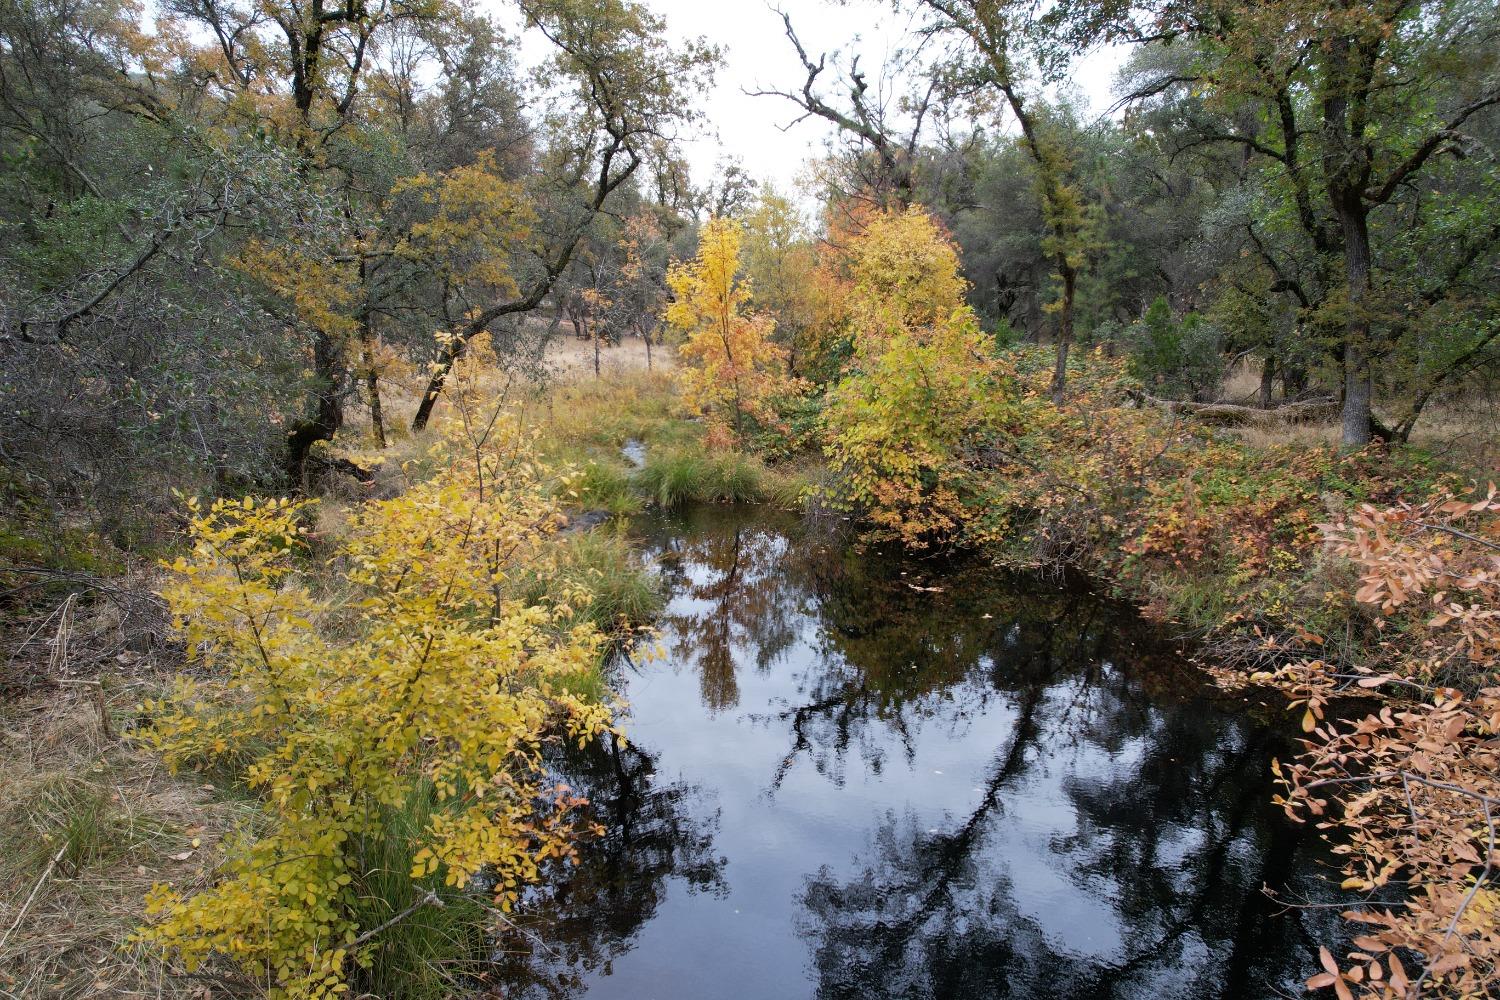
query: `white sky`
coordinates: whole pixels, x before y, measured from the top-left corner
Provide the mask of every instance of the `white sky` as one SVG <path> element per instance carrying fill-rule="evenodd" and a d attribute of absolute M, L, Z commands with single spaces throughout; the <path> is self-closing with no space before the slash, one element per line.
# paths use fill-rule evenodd
<path fill-rule="evenodd" d="M 722 159 L 737 159 L 752 176 L 791 194 L 806 161 L 820 154 L 836 127 L 815 117 L 783 130 L 800 112 L 789 100 L 773 97 L 751 97 L 744 90 L 766 89 L 799 90 L 806 74 L 784 32 L 781 17 L 761 0 L 643 0 L 666 19 L 669 37 L 678 41 L 701 36 L 723 48 L 724 60 L 711 91 L 697 98 L 707 118 L 705 133 L 685 143 L 694 184 L 705 185 Z M 857 0 L 841 5 L 823 0 L 780 0 L 812 60 L 836 50 L 845 57 L 857 53 L 873 88 L 888 57 L 908 41 L 909 21 L 875 0 Z M 1072 83 L 1098 115 L 1110 104 L 1110 82 L 1121 57 L 1117 51 L 1104 50 L 1079 62 Z M 821 93 L 836 98 L 836 74 L 832 64 L 820 77 Z M 541 55 L 534 38 L 523 43 L 523 59 Z"/>

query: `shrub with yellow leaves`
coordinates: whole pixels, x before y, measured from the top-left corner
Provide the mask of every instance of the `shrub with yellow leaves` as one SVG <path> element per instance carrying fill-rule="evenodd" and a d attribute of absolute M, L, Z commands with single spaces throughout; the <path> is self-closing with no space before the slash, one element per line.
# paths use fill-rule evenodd
<path fill-rule="evenodd" d="M 1011 366 L 997 357 L 992 339 L 981 331 L 972 310 L 962 304 L 955 248 L 918 209 L 876 218 L 850 247 L 856 277 L 851 295 L 855 355 L 843 380 L 830 395 L 825 417 L 828 434 L 827 457 L 840 479 L 840 499 L 861 508 L 875 527 L 874 534 L 917 547 L 954 538 L 983 516 L 984 471 L 995 464 L 994 449 L 1009 438 L 1022 413 Z"/>
<path fill-rule="evenodd" d="M 332 549 L 338 586 L 315 586 L 301 520 L 307 503 L 281 500 L 192 504 L 191 552 L 171 565 L 176 579 L 163 593 L 204 680 L 182 679 L 169 698 L 144 706 L 154 723 L 144 737 L 174 767 L 213 765 L 236 769 L 260 797 L 263 818 L 231 845 L 221 879 L 203 892 L 158 885 L 149 896 L 144 939 L 179 955 L 190 969 L 217 955 L 262 984 L 273 997 L 325 997 L 348 992 L 380 929 L 361 927 L 352 915 L 368 853 L 390 832 L 384 818 L 416 795 L 432 796 L 432 819 L 408 852 L 415 860 L 410 876 L 463 888 L 482 872 L 505 910 L 546 859 L 571 854 L 570 812 L 579 800 L 548 781 L 539 756 L 546 739 L 592 740 L 612 726 L 609 707 L 571 695 L 568 681 L 594 668 L 603 639 L 592 627 L 570 625 L 569 605 L 582 596 L 563 594 L 538 606 L 513 598 L 511 582 L 522 566 L 544 558 L 542 544 L 562 523 L 553 481 L 514 421 L 501 413 L 476 433 L 438 445 L 442 471 L 398 498 L 365 504 Z"/>
<path fill-rule="evenodd" d="M 775 397 L 800 392 L 800 384 L 786 373 L 786 352 L 770 338 L 775 327 L 771 317 L 746 311 L 752 295 L 748 282 L 738 278 L 742 229 L 734 220 L 710 219 L 700 234 L 700 249 L 694 261 L 672 267 L 667 278 L 674 297 L 665 314 L 666 323 L 686 337 L 678 353 L 683 364 L 677 375 L 685 402 L 710 421 L 710 441 L 726 444 L 731 436 L 742 441 L 752 423 L 775 424 L 776 417 L 772 402 Z"/>

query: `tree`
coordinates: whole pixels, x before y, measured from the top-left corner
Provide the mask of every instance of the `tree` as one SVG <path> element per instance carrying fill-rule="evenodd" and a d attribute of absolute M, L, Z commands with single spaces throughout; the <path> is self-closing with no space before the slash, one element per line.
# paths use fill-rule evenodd
<path fill-rule="evenodd" d="M 769 423 L 775 420 L 772 399 L 794 388 L 785 373 L 785 352 L 771 340 L 774 324 L 767 315 L 743 313 L 751 298 L 750 285 L 738 277 L 743 228 L 732 220 L 710 219 L 701 230 L 698 254 L 692 262 L 673 267 L 667 278 L 674 297 L 665 314 L 666 322 L 686 338 L 678 353 L 684 363 L 678 378 L 687 403 L 709 418 L 721 434 L 731 430 L 734 438 L 743 441 L 750 422 Z"/>
<path fill-rule="evenodd" d="M 813 360 L 821 325 L 825 322 L 824 305 L 820 292 L 819 257 L 804 221 L 793 202 L 769 186 L 762 190 L 758 204 L 744 218 L 743 260 L 746 278 L 754 289 L 758 308 L 775 320 L 775 340 L 786 349 L 789 374 L 802 375 L 801 367 Z"/>
<path fill-rule="evenodd" d="M 922 0 L 916 6 L 934 16 L 924 30 L 933 34 L 959 34 L 972 45 L 974 59 L 965 58 L 961 72 L 998 91 L 1020 127 L 1025 147 L 1034 164 L 1046 228 L 1042 250 L 1052 259 L 1060 289 L 1053 307 L 1058 317 L 1055 337 L 1056 358 L 1051 389 L 1055 403 L 1061 403 L 1065 392 L 1067 357 L 1074 339 L 1075 301 L 1079 272 L 1095 239 L 1085 194 L 1078 179 L 1071 147 L 1075 145 L 1067 119 L 1022 93 L 1023 71 L 1020 62 L 1027 19 L 1037 10 L 1036 0 Z"/>
<path fill-rule="evenodd" d="M 699 42 L 675 50 L 663 40 L 664 21 L 633 0 L 519 0 L 528 25 L 543 33 L 556 50 L 553 69 L 573 86 L 569 115 L 552 118 L 550 173 L 556 180 L 540 197 L 557 211 L 546 228 L 547 236 L 528 249 L 532 260 L 517 295 L 478 306 L 440 350 L 412 423 L 413 431 L 425 428 L 454 363 L 461 357 L 466 344 L 503 317 L 525 314 L 540 305 L 566 271 L 594 219 L 644 164 L 655 164 L 668 154 L 667 145 L 677 128 L 695 116 L 684 95 L 704 83 L 718 57 L 717 51 Z"/>
<path fill-rule="evenodd" d="M 820 92 L 819 78 L 829 69 L 827 53 L 813 60 L 795 31 L 789 14 L 779 10 L 785 32 L 807 76 L 797 90 L 763 89 L 748 92 L 755 96 L 771 96 L 790 101 L 802 111 L 796 122 L 812 116 L 826 120 L 857 145 L 844 165 L 853 182 L 841 194 L 854 199 L 868 199 L 881 208 L 893 204 L 902 208 L 912 202 L 915 188 L 914 156 L 921 139 L 925 120 L 935 110 L 941 90 L 937 76 L 928 81 L 922 91 L 901 104 L 890 100 L 885 88 L 877 86 L 873 93 L 867 74 L 860 69 L 858 56 L 852 60 L 839 83 L 847 90 L 847 105 L 842 107 Z"/>
<path fill-rule="evenodd" d="M 1338 334 L 1331 348 L 1341 368 L 1343 444 L 1354 449 L 1368 443 L 1376 427 L 1372 408 L 1376 365 L 1396 355 L 1407 326 L 1399 305 L 1421 290 L 1424 310 L 1462 284 L 1473 263 L 1493 253 L 1500 234 L 1483 227 L 1458 244 L 1446 240 L 1451 265 L 1404 282 L 1387 270 L 1400 261 L 1401 216 L 1421 218 L 1424 182 L 1466 154 L 1474 133 L 1500 104 L 1500 86 L 1494 82 L 1496 22 L 1493 5 L 1457 0 L 1399 0 L 1369 5 L 1322 0 L 1284 0 L 1247 6 L 1211 0 L 1164 0 L 1134 4 L 1092 3 L 1054 8 L 1049 26 L 1077 47 L 1101 36 L 1152 45 L 1193 43 L 1196 57 L 1188 67 L 1161 75 L 1133 95 L 1141 98 L 1180 87 L 1201 90 L 1232 116 L 1232 124 L 1203 136 L 1203 141 L 1233 144 L 1269 167 L 1336 287 L 1322 310 Z M 1461 350 L 1440 352 L 1446 361 L 1425 372 L 1416 389 L 1418 413 L 1435 386 L 1463 372 L 1500 334 L 1488 325 L 1475 331 Z M 1468 217 L 1473 209 L 1439 201 L 1435 222 L 1455 209 Z"/>
<path fill-rule="evenodd" d="M 917 548 L 960 540 L 969 525 L 990 449 L 1007 438 L 1021 415 L 1009 368 L 996 355 L 992 339 L 980 332 L 972 309 L 962 303 L 963 287 L 953 246 L 920 208 L 878 216 L 851 248 L 853 280 L 850 313 L 856 347 L 846 375 L 830 396 L 826 417 L 830 465 L 842 477 L 844 495 L 864 510 L 880 535 Z"/>
<path fill-rule="evenodd" d="M 1141 319 L 1125 331 L 1124 337 L 1131 350 L 1131 372 L 1143 381 L 1160 387 L 1161 393 L 1172 397 L 1209 398 L 1215 395 L 1223 375 L 1220 331 L 1196 313 L 1190 313 L 1180 318 L 1174 317 L 1165 297 L 1158 297 Z"/>
<path fill-rule="evenodd" d="M 667 252 L 662 230 L 651 213 L 643 211 L 626 218 L 616 247 L 622 259 L 611 290 L 617 324 L 641 337 L 645 349 L 648 370 L 652 368 L 652 347 L 663 312 L 666 295 Z"/>

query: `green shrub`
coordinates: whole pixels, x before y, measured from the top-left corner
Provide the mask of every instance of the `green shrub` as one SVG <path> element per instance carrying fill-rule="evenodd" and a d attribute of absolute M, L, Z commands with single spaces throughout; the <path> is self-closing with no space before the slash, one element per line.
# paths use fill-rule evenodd
<path fill-rule="evenodd" d="M 1160 394 L 1176 398 L 1196 398 L 1212 396 L 1217 390 L 1223 375 L 1222 332 L 1212 323 L 1195 313 L 1190 313 L 1179 319 L 1174 317 L 1165 297 L 1158 297 L 1140 320 L 1124 331 L 1124 338 L 1129 349 L 1131 374 Z"/>

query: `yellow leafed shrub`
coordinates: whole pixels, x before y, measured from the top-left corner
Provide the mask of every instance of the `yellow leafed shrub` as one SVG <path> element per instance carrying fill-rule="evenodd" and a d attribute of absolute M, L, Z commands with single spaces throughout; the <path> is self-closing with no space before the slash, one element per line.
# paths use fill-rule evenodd
<path fill-rule="evenodd" d="M 401 497 L 364 505 L 332 548 L 333 586 L 313 587 L 301 518 L 304 504 L 278 500 L 192 506 L 192 552 L 172 565 L 176 581 L 163 592 L 205 681 L 182 680 L 170 698 L 144 706 L 155 722 L 146 737 L 173 768 L 209 764 L 237 769 L 262 801 L 263 821 L 233 844 L 219 882 L 203 891 L 158 885 L 147 902 L 152 920 L 140 936 L 179 955 L 191 969 L 218 955 L 284 998 L 344 994 L 374 938 L 352 915 L 366 853 L 388 833 L 383 818 L 417 795 L 431 795 L 432 818 L 406 853 L 414 859 L 411 877 L 463 887 L 483 870 L 504 909 L 547 858 L 570 854 L 569 812 L 579 802 L 543 774 L 539 748 L 554 735 L 586 742 L 611 726 L 609 709 L 568 694 L 566 679 L 593 668 L 602 639 L 591 626 L 567 626 L 569 594 L 538 606 L 512 597 L 512 578 L 545 559 L 541 543 L 562 523 L 547 469 L 535 460 L 518 428 L 504 416 L 465 450 L 441 444 L 442 470 Z"/>
<path fill-rule="evenodd" d="M 775 396 L 798 392 L 798 384 L 786 374 L 786 352 L 770 339 L 775 325 L 769 316 L 746 312 L 752 294 L 748 283 L 738 279 L 742 234 L 739 225 L 731 220 L 712 219 L 703 227 L 697 259 L 672 268 L 667 279 L 675 298 L 664 315 L 667 323 L 686 337 L 678 353 L 683 365 L 677 374 L 685 402 L 710 421 L 710 439 L 743 438 L 751 421 L 766 424 L 777 422 L 771 403 Z"/>
<path fill-rule="evenodd" d="M 956 250 L 925 214 L 915 209 L 876 218 L 852 244 L 855 279 L 849 296 L 856 354 L 844 378 L 830 395 L 825 416 L 830 464 L 841 480 L 841 496 L 864 510 L 878 533 L 916 547 L 958 537 L 979 514 L 974 508 L 985 482 L 982 472 L 998 463 L 994 448 L 1013 433 L 1022 413 L 1011 366 L 996 356 L 992 339 L 980 330 L 971 309 L 961 304 L 962 281 L 958 276 Z"/>

